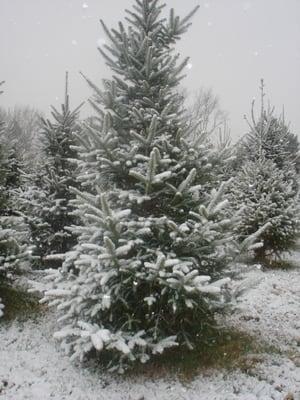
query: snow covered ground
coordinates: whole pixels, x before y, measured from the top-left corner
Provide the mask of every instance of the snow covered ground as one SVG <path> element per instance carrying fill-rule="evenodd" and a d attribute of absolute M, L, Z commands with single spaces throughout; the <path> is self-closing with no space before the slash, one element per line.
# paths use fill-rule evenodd
<path fill-rule="evenodd" d="M 185 384 L 177 379 L 150 379 L 145 377 L 127 378 L 107 376 L 89 368 L 80 368 L 70 363 L 69 359 L 60 352 L 52 336 L 55 329 L 55 316 L 51 311 L 40 317 L 35 321 L 15 322 L 8 324 L 0 323 L 0 399 L 11 400 L 123 400 L 253 400 L 300 400 L 300 268 L 286 271 L 281 270 L 264 272 L 253 266 L 246 276 L 253 284 L 253 288 L 244 294 L 239 303 L 239 309 L 227 321 L 228 325 L 236 326 L 261 338 L 282 351 L 271 354 L 259 354 L 260 361 L 247 371 L 209 370 L 201 374 L 191 382 Z"/>

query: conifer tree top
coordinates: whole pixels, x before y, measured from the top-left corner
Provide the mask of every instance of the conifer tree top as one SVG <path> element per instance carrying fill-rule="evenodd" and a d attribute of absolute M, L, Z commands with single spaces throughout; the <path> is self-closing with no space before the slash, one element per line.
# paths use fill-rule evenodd
<path fill-rule="evenodd" d="M 248 160 L 254 160 L 267 158 L 274 161 L 277 166 L 281 169 L 286 167 L 294 169 L 294 166 L 297 160 L 297 153 L 298 149 L 297 140 L 295 141 L 295 137 L 290 131 L 289 126 L 285 121 L 284 111 L 278 116 L 275 115 L 275 108 L 270 106 L 270 102 L 266 108 L 265 101 L 265 86 L 263 78 L 260 86 L 261 100 L 259 117 L 255 117 L 255 98 L 252 103 L 250 118 L 244 116 L 249 128 L 249 132 L 242 138 L 237 147 L 238 151 L 238 156 L 240 159 L 245 158 Z M 294 141 L 296 145 L 294 150 L 291 145 Z"/>
<path fill-rule="evenodd" d="M 109 43 L 98 49 L 109 67 L 115 74 L 112 82 L 104 81 L 105 91 L 100 91 L 92 82 L 88 81 L 91 86 L 109 109 L 115 108 L 115 99 L 119 100 L 123 93 L 138 107 L 138 100 L 146 107 L 160 110 L 166 105 L 161 103 L 159 99 L 166 96 L 172 88 L 176 87 L 183 77 L 183 71 L 189 61 L 187 57 L 177 66 L 179 55 L 173 53 L 173 45 L 190 26 L 190 20 L 199 7 L 195 7 L 184 19 L 175 15 L 174 9 L 170 10 L 169 18 L 164 18 L 161 13 L 166 6 L 158 0 L 136 0 L 132 10 L 126 10 L 126 26 L 120 21 L 117 29 L 109 29 L 101 19 L 101 23 Z"/>

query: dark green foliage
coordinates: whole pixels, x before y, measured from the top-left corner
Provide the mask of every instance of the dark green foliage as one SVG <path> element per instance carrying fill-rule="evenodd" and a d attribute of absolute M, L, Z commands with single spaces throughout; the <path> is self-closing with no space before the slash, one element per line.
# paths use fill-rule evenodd
<path fill-rule="evenodd" d="M 21 184 L 21 178 L 23 165 L 16 151 L 15 142 L 8 144 L 4 137 L 8 135 L 6 131 L 10 129 L 4 121 L 0 121 L 0 191 L 1 189 L 0 198 L 0 204 L 1 206 L 0 215 L 5 215 L 13 213 L 14 206 L 12 196 L 13 198 L 13 191 L 17 189 Z"/>
<path fill-rule="evenodd" d="M 42 308 L 39 303 L 39 299 L 33 295 L 19 288 L 12 287 L 6 283 L 0 282 L 0 296 L 5 306 L 4 312 L 4 317 L 2 318 L 0 323 L 3 323 L 17 319 L 20 321 L 24 321 L 28 318 L 31 318 L 37 315 L 41 312 Z"/>

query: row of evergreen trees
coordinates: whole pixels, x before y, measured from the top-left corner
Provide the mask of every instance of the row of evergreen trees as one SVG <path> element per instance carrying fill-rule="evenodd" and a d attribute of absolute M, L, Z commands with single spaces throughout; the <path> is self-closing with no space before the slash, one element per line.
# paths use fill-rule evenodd
<path fill-rule="evenodd" d="M 273 110 L 264 108 L 264 91 L 262 86 L 262 107 L 258 121 L 253 117 L 249 132 L 237 146 L 216 151 L 206 139 L 194 135 L 197 127 L 190 124 L 179 89 L 189 59 L 180 60 L 173 46 L 187 30 L 196 8 L 184 19 L 171 11 L 168 19 L 162 17 L 163 5 L 157 0 L 136 0 L 132 11 L 127 10 L 127 27 L 120 23 L 118 29 L 110 30 L 101 22 L 110 43 L 99 49 L 114 74 L 112 78 L 103 81 L 103 90 L 86 78 L 94 93 L 91 102 L 96 114 L 88 123 L 79 124 L 79 108 L 70 111 L 67 76 L 65 100 L 61 110 L 52 109 L 53 122 L 43 119 L 43 158 L 38 170 L 22 174 L 22 184 L 9 191 L 14 201 L 11 209 L 23 218 L 30 230 L 30 245 L 34 245 L 35 265 L 56 266 L 50 275 L 51 288 L 45 292 L 44 301 L 56 306 L 61 314 L 61 329 L 55 334 L 71 357 L 81 359 L 93 352 L 109 355 L 110 366 L 120 371 L 136 360 L 145 362 L 154 354 L 161 353 L 168 347 L 182 345 L 192 348 L 205 324 L 212 320 L 215 312 L 221 310 L 228 299 L 229 265 L 245 251 L 252 251 L 260 259 L 289 249 L 298 236 L 298 194 L 296 142 L 282 118 L 276 118 Z M 7 257 L 7 248 L 5 244 L 1 249 L 1 257 Z"/>

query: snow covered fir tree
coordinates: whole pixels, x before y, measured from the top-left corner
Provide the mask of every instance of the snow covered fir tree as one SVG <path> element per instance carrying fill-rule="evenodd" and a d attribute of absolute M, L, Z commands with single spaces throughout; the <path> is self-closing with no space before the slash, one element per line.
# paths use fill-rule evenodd
<path fill-rule="evenodd" d="M 250 130 L 241 140 L 236 147 L 240 165 L 245 159 L 254 161 L 260 157 L 261 152 L 269 159 L 273 161 L 279 169 L 285 169 L 286 171 L 290 169 L 294 170 L 299 161 L 299 143 L 297 137 L 290 132 L 289 126 L 285 121 L 284 111 L 278 118 L 274 114 L 274 107 L 269 106 L 265 108 L 265 100 L 264 81 L 261 79 L 260 93 L 261 91 L 261 107 L 259 119 L 256 121 L 254 107 L 255 101 L 252 102 L 251 117 L 250 121 L 245 117 Z"/>
<path fill-rule="evenodd" d="M 24 165 L 21 157 L 17 150 L 17 145 L 16 141 L 11 139 L 12 126 L 4 120 L 0 122 L 0 134 L 1 156 L 2 185 L 0 201 L 3 207 L 2 214 L 11 214 L 15 212 L 14 197 L 14 191 L 20 187 L 22 183 L 22 176 L 24 168 Z"/>
<path fill-rule="evenodd" d="M 75 223 L 75 217 L 71 215 L 72 208 L 68 202 L 74 197 L 69 188 L 78 186 L 76 179 L 76 151 L 72 148 L 75 144 L 75 134 L 80 129 L 78 121 L 80 106 L 72 111 L 70 107 L 68 87 L 68 73 L 66 73 L 65 90 L 65 100 L 60 111 L 52 107 L 53 122 L 47 119 L 42 119 L 41 140 L 41 146 L 43 157 L 38 168 L 26 177 L 27 184 L 20 195 L 19 205 L 25 216 L 31 231 L 31 238 L 35 248 L 35 255 L 39 257 L 38 263 L 47 266 L 60 266 L 62 261 L 62 254 L 71 248 L 75 243 L 73 235 L 66 228 Z"/>
<path fill-rule="evenodd" d="M 300 57 L 298 53 L 300 1 L 198 1 L 132 0 L 0 1 L 0 60 L 0 400 L 300 400 L 300 152 L 299 73 Z M 266 80 L 259 79 L 262 70 Z"/>
<path fill-rule="evenodd" d="M 255 161 L 249 161 L 245 163 L 238 174 L 232 188 L 232 203 L 238 206 L 245 204 L 241 215 L 241 219 L 236 228 L 238 235 L 243 239 L 256 231 L 266 224 L 270 226 L 260 235 L 261 245 L 255 251 L 256 258 L 262 261 L 266 261 L 266 257 L 274 255 L 279 256 L 281 252 L 288 250 L 295 244 L 299 236 L 299 221 L 300 213 L 298 196 L 293 186 L 293 180 L 287 180 L 284 171 L 280 170 L 273 161 L 267 159 L 263 155 Z"/>
<path fill-rule="evenodd" d="M 233 238 L 232 229 L 237 217 L 229 213 L 228 201 L 224 196 L 228 182 L 208 193 L 205 188 L 211 167 L 202 146 L 192 148 L 185 138 L 189 134 L 178 86 L 184 75 L 188 59 L 181 61 L 173 46 L 188 29 L 196 8 L 186 18 L 179 18 L 172 9 L 168 20 L 161 17 L 165 6 L 157 0 L 136 0 L 132 11 L 126 11 L 128 27 L 120 23 L 118 29 L 109 30 L 102 21 L 102 25 L 110 44 L 99 49 L 114 74 L 112 80 L 104 80 L 102 90 L 88 80 L 94 91 L 93 104 L 97 112 L 98 127 L 86 124 L 84 132 L 78 134 L 79 180 L 83 187 L 81 191 L 73 189 L 77 196 L 73 203 L 81 223 L 71 231 L 78 236 L 78 243 L 71 251 L 66 253 L 63 267 L 52 274 L 53 287 L 45 293 L 44 301 L 56 306 L 61 314 L 61 329 L 55 335 L 62 343 L 62 347 L 77 360 L 94 353 L 109 354 L 110 367 L 121 372 L 134 361 L 146 362 L 152 355 L 161 353 L 167 348 L 180 345 L 192 349 L 203 327 L 212 322 L 214 312 L 223 307 L 226 297 L 227 265 L 240 250 Z M 256 239 L 254 235 L 242 245 L 251 244 Z"/>
<path fill-rule="evenodd" d="M 296 166 L 298 154 L 290 149 L 291 138 L 293 137 L 283 119 L 274 117 L 272 109 L 266 110 L 264 104 L 264 84 L 261 80 L 261 110 L 259 120 L 256 121 L 254 113 L 254 101 L 252 105 L 252 123 L 247 122 L 251 131 L 242 140 L 237 149 L 241 164 L 243 156 L 245 160 L 243 165 L 239 165 L 239 171 L 230 189 L 232 204 L 238 207 L 244 205 L 239 223 L 236 227 L 236 231 L 242 240 L 256 231 L 266 224 L 270 224 L 268 228 L 260 234 L 261 246 L 255 250 L 256 257 L 262 261 L 266 261 L 267 256 L 279 256 L 282 252 L 290 249 L 296 242 L 299 237 L 299 231 L 300 213 Z"/>
<path fill-rule="evenodd" d="M 21 270 L 25 262 L 29 260 L 31 252 L 31 248 L 27 244 L 27 232 L 23 219 L 14 212 L 13 191 L 17 188 L 20 183 L 20 176 L 21 172 L 19 169 L 20 164 L 13 147 L 11 149 L 3 139 L 9 129 L 4 121 L 0 121 L 0 211 L 0 318 L 3 314 L 3 310 L 4 306 L 1 302 L 1 292 L 4 286 L 12 279 L 13 275 Z M 3 81 L 0 85 L 4 83 Z"/>

